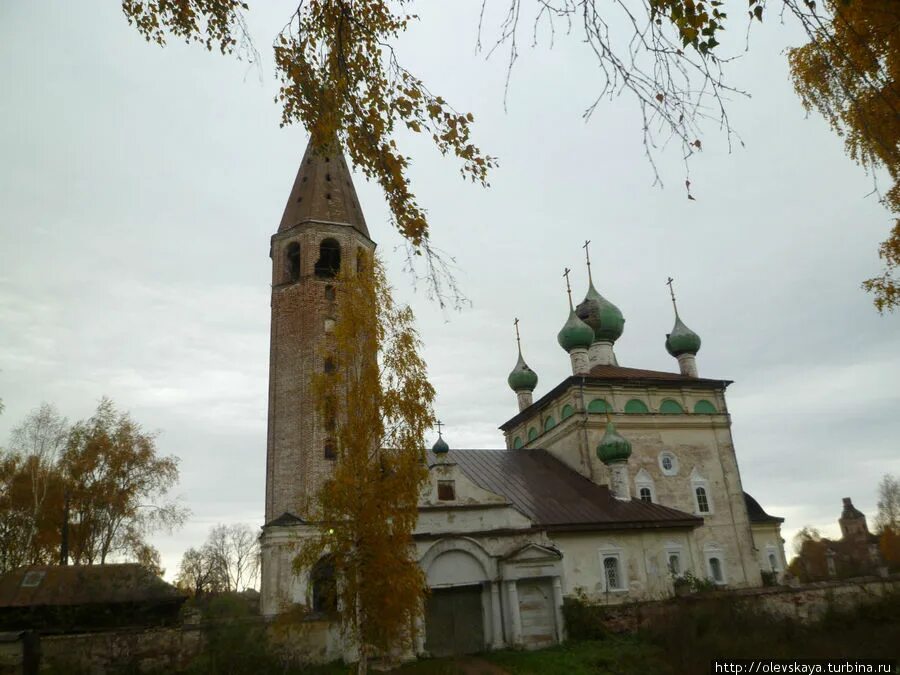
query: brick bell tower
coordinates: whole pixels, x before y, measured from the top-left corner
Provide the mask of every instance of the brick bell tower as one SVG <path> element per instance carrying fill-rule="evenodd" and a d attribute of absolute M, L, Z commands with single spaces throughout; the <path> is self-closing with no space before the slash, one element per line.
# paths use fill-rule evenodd
<path fill-rule="evenodd" d="M 334 448 L 325 423 L 317 412 L 311 385 L 313 375 L 326 369 L 323 346 L 334 321 L 337 273 L 356 274 L 363 257 L 372 255 L 376 245 L 370 238 L 347 163 L 337 143 L 316 148 L 311 140 L 303 157 L 277 232 L 271 239 L 272 280 L 265 522 L 261 536 L 263 614 L 277 613 L 285 602 L 297 601 L 291 570 L 292 547 L 287 543 L 298 531 L 308 502 L 332 471 Z"/>

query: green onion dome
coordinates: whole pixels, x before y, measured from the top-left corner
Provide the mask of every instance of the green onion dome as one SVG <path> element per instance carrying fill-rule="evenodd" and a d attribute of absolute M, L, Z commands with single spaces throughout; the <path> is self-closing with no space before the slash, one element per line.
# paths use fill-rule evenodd
<path fill-rule="evenodd" d="M 612 421 L 608 421 L 605 434 L 596 448 L 597 455 L 600 460 L 606 464 L 618 461 L 627 461 L 631 454 L 632 450 L 630 442 L 617 433 Z"/>
<path fill-rule="evenodd" d="M 517 363 L 514 368 L 510 373 L 508 377 L 508 383 L 511 389 L 516 392 L 523 391 L 533 391 L 537 385 L 538 379 L 537 374 L 525 363 L 520 350 Z"/>
<path fill-rule="evenodd" d="M 432 451 L 437 454 L 443 454 L 449 452 L 449 446 L 446 441 L 442 437 L 439 433 L 439 438 L 432 447 Z"/>
<path fill-rule="evenodd" d="M 594 333 L 592 328 L 583 321 L 579 319 L 574 310 L 570 310 L 570 314 L 568 319 L 561 330 L 558 334 L 558 341 L 560 345 L 566 352 L 570 352 L 573 348 L 589 348 L 594 340 Z"/>
<path fill-rule="evenodd" d="M 623 333 L 625 320 L 620 310 L 598 293 L 591 282 L 585 298 L 576 308 L 577 316 L 593 330 L 595 341 L 604 341 L 615 342 Z"/>
<path fill-rule="evenodd" d="M 684 354 L 690 354 L 695 355 L 699 350 L 701 345 L 701 341 L 700 337 L 686 326 L 676 314 L 675 324 L 671 333 L 667 334 L 665 344 L 666 348 L 670 355 L 677 357 Z"/>

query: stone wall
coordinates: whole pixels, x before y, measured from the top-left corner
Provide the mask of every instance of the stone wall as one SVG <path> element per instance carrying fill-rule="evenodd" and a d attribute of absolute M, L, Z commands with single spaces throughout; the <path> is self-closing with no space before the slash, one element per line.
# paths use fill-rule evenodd
<path fill-rule="evenodd" d="M 205 645 L 208 626 L 200 624 L 166 628 L 144 629 L 131 629 L 59 635 L 44 635 L 40 637 L 40 673 L 87 673 L 98 675 L 126 670 L 135 673 L 174 673 L 186 668 L 202 651 Z M 264 623 L 271 653 L 283 662 L 304 663 L 325 663 L 340 659 L 344 656 L 338 628 L 329 621 L 265 622 L 259 618 L 242 620 L 250 627 Z M 14 644 L 5 655 L 11 670 L 0 670 L 0 674 L 21 673 L 14 662 L 19 656 L 13 653 L 19 646 Z"/>
<path fill-rule="evenodd" d="M 687 606 L 719 602 L 726 599 L 748 609 L 757 610 L 778 618 L 794 619 L 802 623 L 813 622 L 822 619 L 829 610 L 850 610 L 875 602 L 888 595 L 900 593 L 900 574 L 887 578 L 868 577 L 850 581 L 821 582 L 795 587 L 778 587 L 709 592 L 663 601 L 611 606 L 604 610 L 604 627 L 614 633 L 634 632 L 655 622 L 673 616 Z"/>

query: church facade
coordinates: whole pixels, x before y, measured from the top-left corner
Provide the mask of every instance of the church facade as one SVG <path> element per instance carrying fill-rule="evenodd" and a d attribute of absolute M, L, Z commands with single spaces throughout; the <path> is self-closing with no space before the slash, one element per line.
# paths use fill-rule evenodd
<path fill-rule="evenodd" d="M 570 312 L 557 339 L 571 360 L 572 374 L 534 401 L 537 378 L 520 353 L 508 380 L 518 405 L 517 413 L 501 424 L 506 450 L 451 449 L 442 437 L 426 454 L 431 479 L 421 495 L 415 549 L 430 588 L 416 651 L 434 656 L 513 646 L 540 648 L 564 640 L 563 598 L 577 594 L 605 604 L 668 598 L 679 580 L 693 576 L 726 587 L 761 586 L 763 572 L 779 574 L 786 568 L 779 519 L 769 515 L 743 490 L 725 395 L 730 381 L 699 377 L 696 359 L 701 340 L 678 316 L 664 346 L 678 362 L 678 372 L 659 372 L 619 366 L 614 349 L 626 322 L 618 308 L 598 293 L 591 281 L 585 300 Z M 311 527 L 300 518 L 311 498 L 329 475 L 336 457 L 326 423 L 315 413 L 311 378 L 326 367 L 321 348 L 334 322 L 336 272 L 359 273 L 358 260 L 375 250 L 345 160 L 340 151 L 315 151 L 310 147 L 304 155 L 280 225 L 269 246 L 273 270 L 265 524 L 261 533 L 262 571 L 261 611 L 272 617 L 298 603 L 316 611 L 318 576 L 295 575 L 291 564 L 298 542 Z"/>

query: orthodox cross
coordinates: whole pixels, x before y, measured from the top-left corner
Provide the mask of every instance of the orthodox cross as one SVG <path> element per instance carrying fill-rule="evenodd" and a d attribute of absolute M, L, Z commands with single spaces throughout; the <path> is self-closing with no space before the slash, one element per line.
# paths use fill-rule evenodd
<path fill-rule="evenodd" d="M 585 250 L 586 260 L 589 279 L 589 282 L 592 283 L 591 268 L 591 264 L 589 254 L 589 248 L 590 240 L 586 240 L 583 246 Z"/>
<path fill-rule="evenodd" d="M 672 277 L 668 277 L 666 284 L 669 286 L 670 292 L 671 297 L 676 316 L 678 315 L 676 301 L 673 288 L 673 284 L 674 280 Z"/>
<path fill-rule="evenodd" d="M 563 276 L 565 276 L 568 299 L 570 307 L 570 312 L 573 308 L 571 290 L 569 279 L 569 275 L 571 271 L 568 267 L 564 268 L 564 272 Z"/>
<path fill-rule="evenodd" d="M 521 344 L 518 323 L 519 325 L 519 319 L 515 317 L 514 323 L 516 334 L 517 345 L 519 350 L 520 355 L 521 353 Z"/>
<path fill-rule="evenodd" d="M 444 422 L 443 424 L 440 420 L 437 420 L 435 424 L 436 424 L 437 428 L 438 428 L 439 436 L 440 438 L 442 435 L 442 426 L 444 426 Z"/>

